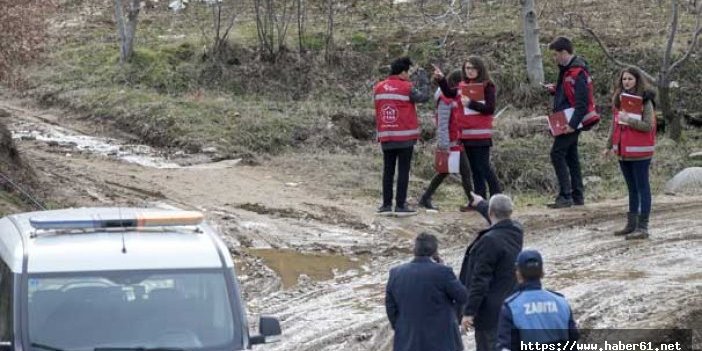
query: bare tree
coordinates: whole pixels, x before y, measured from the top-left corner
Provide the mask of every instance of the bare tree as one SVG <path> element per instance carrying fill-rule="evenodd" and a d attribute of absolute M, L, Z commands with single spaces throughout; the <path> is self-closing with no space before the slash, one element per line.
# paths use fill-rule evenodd
<path fill-rule="evenodd" d="M 299 53 L 302 54 L 305 50 L 303 40 L 304 42 L 307 9 L 307 0 L 297 0 L 297 19 L 298 31 Z"/>
<path fill-rule="evenodd" d="M 292 8 L 295 4 L 294 0 L 254 0 L 255 13 L 256 17 L 257 32 L 260 46 L 265 59 L 275 62 L 280 54 L 281 50 L 285 45 L 285 40 L 292 15 L 294 12 Z"/>
<path fill-rule="evenodd" d="M 673 47 L 678 30 L 679 8 L 677 0 L 671 0 L 671 23 L 665 48 L 658 73 L 654 75 L 640 67 L 629 63 L 624 62 L 614 57 L 596 33 L 588 26 L 583 18 L 581 14 L 568 14 L 569 18 L 575 16 L 578 20 L 580 28 L 593 37 L 608 59 L 620 66 L 627 67 L 635 67 L 641 70 L 646 77 L 655 84 L 658 89 L 661 109 L 667 124 L 667 128 L 668 136 L 675 141 L 680 141 L 682 132 L 681 119 L 680 114 L 673 110 L 670 93 L 670 86 L 673 76 L 677 69 L 687 61 L 695 50 L 699 41 L 700 34 L 702 34 L 702 2 L 696 4 L 695 15 L 696 19 L 692 37 L 683 54 L 674 61 L 673 54 Z"/>
<path fill-rule="evenodd" d="M 188 13 L 195 18 L 194 22 L 200 24 L 200 29 L 203 40 L 207 43 L 208 48 L 212 53 L 213 58 L 219 57 L 222 52 L 228 45 L 229 36 L 235 25 L 238 16 L 242 11 L 241 6 L 243 1 L 239 0 L 207 0 L 199 2 L 201 4 L 193 4 L 193 8 Z"/>
<path fill-rule="evenodd" d="M 468 21 L 470 17 L 472 2 L 471 0 L 461 0 L 460 3 L 460 9 L 461 17 L 466 21 Z"/>
<path fill-rule="evenodd" d="M 129 61 L 133 55 L 134 42 L 140 9 L 140 0 L 114 0 L 115 11 L 115 15 L 118 26 L 118 30 L 120 38 L 120 64 L 123 64 Z"/>
<path fill-rule="evenodd" d="M 325 51 L 325 58 L 327 62 L 331 62 L 332 53 L 334 49 L 334 35 L 333 37 L 334 29 L 334 0 L 327 0 L 328 19 L 327 28 L 326 40 Z"/>
<path fill-rule="evenodd" d="M 529 81 L 532 85 L 537 85 L 544 81 L 543 59 L 539 43 L 539 35 L 540 29 L 538 25 L 537 16 L 535 10 L 535 0 L 521 0 L 524 25 L 524 37 L 525 51 L 527 70 L 527 74 Z"/>

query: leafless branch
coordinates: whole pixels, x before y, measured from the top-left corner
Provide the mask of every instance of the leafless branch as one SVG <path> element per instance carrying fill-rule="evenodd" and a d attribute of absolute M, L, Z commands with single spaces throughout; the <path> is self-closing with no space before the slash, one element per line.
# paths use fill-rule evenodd
<path fill-rule="evenodd" d="M 236 19 L 238 14 L 236 10 L 232 9 L 230 15 L 228 19 L 228 23 L 227 27 L 224 32 L 224 33 L 221 38 L 221 40 L 226 40 L 228 37 L 233 27 L 236 22 Z"/>
<path fill-rule="evenodd" d="M 427 24 L 439 22 L 445 22 L 447 18 L 451 17 L 460 18 L 460 14 L 456 10 L 456 0 L 451 0 L 450 4 L 447 7 L 446 11 L 440 14 L 433 14 L 427 13 L 425 6 L 426 1 L 420 1 L 420 11 L 422 15 L 424 20 Z M 459 3 L 459 11 L 461 5 Z"/>
<path fill-rule="evenodd" d="M 695 50 L 698 42 L 700 34 L 702 34 L 702 1 L 698 6 L 696 13 L 696 21 L 695 28 L 692 39 L 685 54 L 671 65 L 669 71 L 673 71 L 679 66 L 686 62 Z"/>
<path fill-rule="evenodd" d="M 652 75 L 639 66 L 624 62 L 616 58 L 609 50 L 593 29 L 589 27 L 581 14 L 575 13 L 568 13 L 564 15 L 572 20 L 573 17 L 577 19 L 580 24 L 579 27 L 582 30 L 588 33 L 597 43 L 607 58 L 611 61 L 620 66 L 625 67 L 634 67 L 640 70 L 646 77 L 646 78 L 655 83 L 658 80 Z"/>
<path fill-rule="evenodd" d="M 662 61 L 661 72 L 669 72 L 669 64 L 671 57 L 672 49 L 677 31 L 678 25 L 678 11 L 677 0 L 671 0 L 671 12 L 672 10 L 671 28 L 665 50 L 664 56 Z"/>

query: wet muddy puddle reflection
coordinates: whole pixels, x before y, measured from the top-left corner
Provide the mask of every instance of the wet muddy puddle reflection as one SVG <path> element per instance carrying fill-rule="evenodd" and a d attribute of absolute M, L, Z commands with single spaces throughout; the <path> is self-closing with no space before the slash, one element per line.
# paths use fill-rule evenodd
<path fill-rule="evenodd" d="M 334 278 L 334 269 L 339 273 L 343 273 L 354 269 L 358 269 L 366 260 L 365 258 L 353 258 L 339 254 L 303 253 L 288 249 L 250 249 L 246 250 L 251 254 L 262 258 L 265 264 L 276 272 L 281 278 L 284 288 L 289 288 L 296 285 L 300 276 L 304 274 L 315 281 L 322 281 Z"/>

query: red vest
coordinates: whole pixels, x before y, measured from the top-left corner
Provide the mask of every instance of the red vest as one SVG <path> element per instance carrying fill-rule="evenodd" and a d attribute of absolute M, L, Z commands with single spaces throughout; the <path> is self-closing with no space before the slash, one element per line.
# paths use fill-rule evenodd
<path fill-rule="evenodd" d="M 420 134 L 417 115 L 414 103 L 410 101 L 410 96 L 412 88 L 412 83 L 397 76 L 389 76 L 387 79 L 376 84 L 373 90 L 376 114 L 377 137 L 380 142 L 406 141 L 417 140 Z"/>
<path fill-rule="evenodd" d="M 460 103 L 460 96 L 455 97 L 457 98 L 451 99 L 446 97 L 442 94 L 440 94 L 437 103 L 438 106 L 439 101 L 451 105 L 451 111 L 449 123 L 449 141 L 454 142 L 459 141 L 461 133 L 461 129 L 459 126 L 459 121 L 463 115 L 462 107 Z M 438 115 L 434 118 L 436 118 L 436 123 L 438 127 Z"/>
<path fill-rule="evenodd" d="M 572 107 L 575 107 L 575 86 L 577 77 L 581 72 L 585 74 L 587 80 L 588 96 L 588 101 L 586 114 L 582 122 L 583 128 L 588 129 L 598 123 L 601 118 L 597 112 L 595 107 L 594 92 L 594 88 L 592 80 L 588 72 L 582 67 L 576 66 L 568 69 L 564 75 L 563 87 L 566 98 Z"/>
<path fill-rule="evenodd" d="M 481 114 L 480 112 L 470 109 L 466 106 L 463 106 L 460 100 L 460 89 L 468 83 L 462 81 L 459 85 L 459 93 L 458 98 L 459 104 L 462 108 L 462 115 L 459 119 L 459 127 L 461 130 L 461 135 L 460 139 L 465 140 L 478 140 L 491 139 L 493 134 L 493 115 L 489 114 Z M 485 101 L 479 101 L 477 102 L 485 103 Z"/>
<path fill-rule="evenodd" d="M 651 122 L 652 126 L 650 132 L 642 132 L 618 123 L 619 119 L 619 110 L 613 107 L 613 128 L 612 143 L 614 152 L 623 158 L 645 158 L 653 156 L 656 142 L 656 128 L 655 115 Z"/>

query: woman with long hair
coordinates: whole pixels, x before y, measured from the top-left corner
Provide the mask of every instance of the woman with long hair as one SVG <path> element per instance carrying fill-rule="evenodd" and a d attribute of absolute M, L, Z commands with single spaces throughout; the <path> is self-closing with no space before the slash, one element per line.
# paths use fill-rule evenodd
<path fill-rule="evenodd" d="M 609 155 L 618 155 L 621 170 L 627 185 L 629 197 L 629 209 L 626 226 L 621 230 L 615 232 L 614 236 L 624 236 L 627 240 L 649 238 L 648 227 L 652 199 L 650 187 L 649 176 L 650 165 L 654 152 L 656 140 L 656 122 L 654 101 L 655 93 L 650 87 L 646 79 L 638 69 L 630 67 L 622 70 L 614 84 L 614 90 L 612 98 L 613 112 L 612 127 L 609 136 L 606 149 L 602 154 Z"/>
<path fill-rule="evenodd" d="M 460 94 L 463 108 L 463 117 L 460 124 L 462 129 L 461 140 L 467 155 L 471 169 L 475 193 L 487 199 L 487 187 L 491 196 L 501 192 L 501 187 L 490 161 L 490 150 L 492 146 L 493 123 L 496 101 L 496 88 L 491 79 L 484 60 L 477 56 L 470 56 L 463 64 L 462 68 L 463 80 L 457 89 L 451 89 L 445 80 L 440 81 L 440 86 L 444 95 L 451 97 Z M 477 87 L 482 92 L 480 100 L 463 93 Z"/>
<path fill-rule="evenodd" d="M 457 97 L 452 98 L 448 98 L 440 92 L 437 92 L 436 100 L 437 108 L 437 149 L 447 152 L 460 147 L 459 169 L 462 184 L 465 194 L 470 204 L 472 200 L 471 173 L 465 151 L 460 146 L 460 135 L 461 131 L 458 127 L 459 120 L 462 116 L 462 108 Z M 438 207 L 434 206 L 432 202 L 432 197 L 439 186 L 449 174 L 443 173 L 437 173 L 432 179 L 429 185 L 419 199 L 419 205 L 429 211 L 438 211 Z M 460 70 L 455 70 L 448 75 L 447 81 L 449 86 L 455 89 L 460 83 L 462 79 L 462 75 Z"/>

